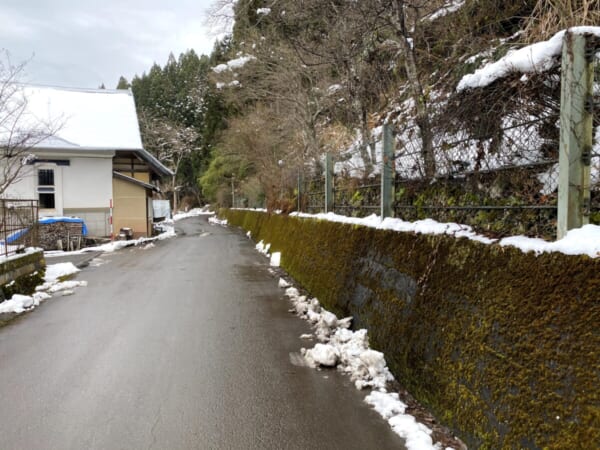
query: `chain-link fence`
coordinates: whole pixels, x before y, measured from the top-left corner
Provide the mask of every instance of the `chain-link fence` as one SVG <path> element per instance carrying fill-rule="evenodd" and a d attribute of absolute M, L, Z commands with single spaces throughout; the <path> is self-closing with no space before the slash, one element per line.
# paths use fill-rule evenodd
<path fill-rule="evenodd" d="M 375 176 L 368 179 L 358 179 L 338 174 L 334 178 L 334 200 L 333 211 L 340 214 L 350 216 L 361 217 L 373 214 L 379 214 L 380 208 L 380 199 L 381 185 L 380 176 Z"/>
<path fill-rule="evenodd" d="M 325 185 L 325 173 L 319 173 L 317 174 L 312 174 L 306 175 L 301 178 L 300 203 L 300 211 L 307 212 L 313 214 L 324 211 L 326 202 Z"/>
<path fill-rule="evenodd" d="M 466 136 L 462 133 L 455 133 L 457 139 L 436 141 L 433 150 L 435 157 L 435 176 L 430 177 L 422 176 L 426 171 L 423 155 L 418 142 L 419 150 L 415 151 L 408 146 L 396 157 L 395 215 L 406 220 L 432 218 L 441 222 L 455 222 L 469 225 L 489 235 L 500 236 L 511 234 L 522 234 L 534 236 L 553 236 L 556 227 L 558 174 L 558 130 L 555 117 L 544 117 L 520 123 L 505 119 L 502 127 L 496 130 L 493 135 Z"/>
<path fill-rule="evenodd" d="M 591 208 L 590 221 L 596 224 L 600 224 L 600 54 L 597 53 L 594 62 L 594 77 L 595 81 L 593 93 L 593 124 L 595 132 L 595 145 L 592 153 L 591 166 Z"/>
<path fill-rule="evenodd" d="M 445 132 L 438 127 L 435 135 L 447 137 L 434 140 L 432 148 L 435 165 L 433 176 L 428 176 L 419 129 L 416 125 L 401 127 L 395 124 L 394 155 L 395 175 L 393 208 L 395 217 L 411 221 L 427 218 L 432 218 L 441 222 L 453 222 L 471 225 L 477 230 L 496 237 L 512 234 L 523 234 L 533 236 L 553 236 L 556 228 L 557 203 L 559 130 L 557 124 L 558 116 L 545 116 L 519 123 L 515 118 L 503 118 L 503 126 L 490 135 L 471 136 L 467 131 Z M 333 165 L 333 201 L 329 210 L 348 216 L 364 216 L 381 212 L 381 191 L 382 133 L 377 129 L 374 134 L 373 152 L 361 152 L 356 147 L 337 157 Z M 322 173 L 304 180 L 302 210 L 311 213 L 325 211 L 325 167 Z M 370 173 L 365 170 L 367 163 L 359 163 L 364 154 L 375 156 L 370 161 L 372 168 Z"/>
<path fill-rule="evenodd" d="M 0 218 L 2 222 L 0 224 L 0 254 L 7 256 L 17 253 L 27 247 L 37 247 L 39 242 L 38 227 L 38 200 L 20 200 L 0 199 Z"/>
<path fill-rule="evenodd" d="M 427 218 L 470 225 L 476 230 L 493 237 L 519 234 L 550 238 L 557 237 L 558 207 L 561 89 L 561 71 L 556 68 L 547 72 L 509 77 L 487 88 L 439 96 L 429 101 L 427 122 L 416 118 L 414 106 L 409 101 L 386 118 L 394 136 L 389 155 L 394 161 L 393 215 L 411 221 Z M 331 167 L 318 174 L 319 182 L 305 183 L 303 192 L 307 197 L 305 212 L 319 212 L 325 210 L 351 216 L 363 216 L 380 212 L 383 204 L 381 197 L 381 169 L 384 162 L 382 127 L 375 129 L 363 148 L 357 142 L 349 149 L 335 156 Z M 589 221 L 600 224 L 600 56 L 598 42 L 594 55 L 595 77 L 592 102 L 586 102 L 585 109 L 592 108 L 595 140 L 591 155 L 591 198 Z M 325 175 L 329 170 L 334 186 L 327 207 Z M 584 161 L 587 150 L 583 149 L 580 165 L 590 164 Z M 586 214 L 587 205 L 583 204 L 579 207 Z M 582 184 L 569 179 L 568 185 Z M 568 164 L 574 164 L 571 156 Z"/>

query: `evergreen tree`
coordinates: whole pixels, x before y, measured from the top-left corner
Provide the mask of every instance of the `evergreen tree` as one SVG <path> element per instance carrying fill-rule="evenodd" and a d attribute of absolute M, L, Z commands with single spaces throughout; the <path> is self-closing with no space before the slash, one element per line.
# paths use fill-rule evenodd
<path fill-rule="evenodd" d="M 131 85 L 127 80 L 125 77 L 121 76 L 116 87 L 116 89 L 122 90 L 126 90 L 130 88 L 132 86 Z"/>

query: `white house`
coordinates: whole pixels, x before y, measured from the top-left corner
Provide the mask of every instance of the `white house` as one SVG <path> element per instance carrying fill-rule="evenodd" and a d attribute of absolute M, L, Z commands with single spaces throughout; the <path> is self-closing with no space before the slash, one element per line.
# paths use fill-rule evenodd
<path fill-rule="evenodd" d="M 34 146 L 22 177 L 3 193 L 3 198 L 39 199 L 40 216 L 76 216 L 85 220 L 90 236 L 109 236 L 111 232 L 111 210 L 115 233 L 122 227 L 132 227 L 137 237 L 151 233 L 152 206 L 151 201 L 153 191 L 158 191 L 156 180 L 163 176 L 172 176 L 172 172 L 143 148 L 133 96 L 130 90 L 104 90 L 76 89 L 25 85 L 22 90 L 27 102 L 24 118 L 29 121 L 38 120 L 42 122 L 58 124 L 58 131 Z"/>

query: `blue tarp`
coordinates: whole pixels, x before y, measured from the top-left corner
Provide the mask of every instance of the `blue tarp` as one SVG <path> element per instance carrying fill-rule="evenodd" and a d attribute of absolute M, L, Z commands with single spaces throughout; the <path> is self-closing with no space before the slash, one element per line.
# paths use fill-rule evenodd
<path fill-rule="evenodd" d="M 62 222 L 71 223 L 82 223 L 82 235 L 85 236 L 87 235 L 87 228 L 83 219 L 74 217 L 44 217 L 39 220 L 39 224 L 49 224 Z"/>
<path fill-rule="evenodd" d="M 39 219 L 39 224 L 48 224 L 64 222 L 69 223 L 82 223 L 82 235 L 85 236 L 87 235 L 87 228 L 83 219 L 74 217 L 46 217 Z M 8 236 L 6 240 L 7 244 L 11 244 L 19 239 L 25 235 L 29 232 L 29 228 L 25 228 L 17 231 Z"/>

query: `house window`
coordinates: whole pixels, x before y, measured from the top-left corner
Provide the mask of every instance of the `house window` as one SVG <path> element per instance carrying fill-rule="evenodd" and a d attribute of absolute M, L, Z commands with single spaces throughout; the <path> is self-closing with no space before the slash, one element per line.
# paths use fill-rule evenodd
<path fill-rule="evenodd" d="M 39 169 L 38 172 L 38 186 L 54 186 L 54 170 L 52 169 Z"/>
<path fill-rule="evenodd" d="M 38 169 L 38 186 L 37 190 L 38 194 L 40 208 L 45 209 L 55 209 L 55 194 L 54 173 L 54 169 Z"/>

